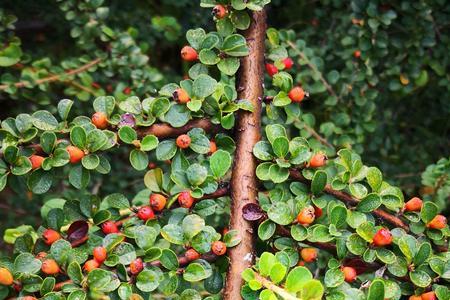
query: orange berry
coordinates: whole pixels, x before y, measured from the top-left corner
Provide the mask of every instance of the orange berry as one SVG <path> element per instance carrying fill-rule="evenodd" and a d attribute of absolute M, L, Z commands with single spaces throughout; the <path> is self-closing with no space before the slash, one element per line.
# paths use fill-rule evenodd
<path fill-rule="evenodd" d="M 179 88 L 174 91 L 173 96 L 174 100 L 180 103 L 184 104 L 189 102 L 190 100 L 188 93 L 184 89 L 180 88 Z"/>
<path fill-rule="evenodd" d="M 392 235 L 388 229 L 384 228 L 383 228 L 379 230 L 378 230 L 374 236 L 373 239 L 373 244 L 378 247 L 386 246 L 391 244 L 393 239 Z"/>
<path fill-rule="evenodd" d="M 224 18 L 227 14 L 228 12 L 225 6 L 219 4 L 215 6 L 212 11 L 213 17 L 214 15 L 217 19 L 221 19 Z"/>
<path fill-rule="evenodd" d="M 34 170 L 40 168 L 44 160 L 44 157 L 37 155 L 32 155 L 29 157 L 30 163 L 31 161 L 32 169 Z"/>
<path fill-rule="evenodd" d="M 104 262 L 106 260 L 107 256 L 107 251 L 105 247 L 100 246 L 93 248 L 93 255 L 95 260 L 100 264 Z"/>
<path fill-rule="evenodd" d="M 7 286 L 12 285 L 14 280 L 12 275 L 10 271 L 8 269 L 1 267 L 0 270 L 0 283 L 1 285 L 5 285 Z"/>
<path fill-rule="evenodd" d="M 197 51 L 193 48 L 189 46 L 184 46 L 181 50 L 181 56 L 183 60 L 191 62 L 191 61 L 195 61 L 198 59 L 198 55 Z"/>
<path fill-rule="evenodd" d="M 184 208 L 191 208 L 194 202 L 194 198 L 191 196 L 190 191 L 182 191 L 178 196 L 178 201 L 180 206 Z"/>
<path fill-rule="evenodd" d="M 297 86 L 296 86 L 289 91 L 288 96 L 292 101 L 293 102 L 297 102 L 297 103 L 301 102 L 304 98 L 305 97 L 305 93 L 303 89 L 301 87 Z"/>
<path fill-rule="evenodd" d="M 270 77 L 274 77 L 272 76 L 278 73 L 278 69 L 274 64 L 266 63 L 265 66 L 265 68 L 267 72 Z"/>
<path fill-rule="evenodd" d="M 317 153 L 312 156 L 309 162 L 308 166 L 312 168 L 316 168 L 324 166 L 326 164 L 327 158 L 323 153 Z"/>
<path fill-rule="evenodd" d="M 360 58 L 361 54 L 361 51 L 359 50 L 355 50 L 353 54 L 354 57 L 356 58 Z"/>
<path fill-rule="evenodd" d="M 294 63 L 294 61 L 289 57 L 288 57 L 284 59 L 283 62 L 284 65 L 287 70 L 291 69 Z"/>
<path fill-rule="evenodd" d="M 104 222 L 101 226 L 102 230 L 104 234 L 118 233 L 120 231 L 115 223 L 115 222 L 109 220 L 109 221 Z"/>
<path fill-rule="evenodd" d="M 41 270 L 44 274 L 49 275 L 55 275 L 59 273 L 60 272 L 60 268 L 56 261 L 53 259 L 47 259 L 42 262 Z"/>
<path fill-rule="evenodd" d="M 420 300 L 423 298 L 419 295 L 411 295 L 409 298 L 409 300 Z"/>
<path fill-rule="evenodd" d="M 52 229 L 45 229 L 42 235 L 44 241 L 47 245 L 51 245 L 56 241 L 60 239 L 61 239 L 61 235 L 56 231 Z"/>
<path fill-rule="evenodd" d="M 36 300 L 38 299 L 32 296 L 26 296 L 24 297 L 20 297 L 21 300 Z"/>
<path fill-rule="evenodd" d="M 80 162 L 82 158 L 83 158 L 85 154 L 82 150 L 75 146 L 68 146 L 66 149 L 69 154 L 70 158 L 70 162 L 73 164 Z"/>
<path fill-rule="evenodd" d="M 103 129 L 107 128 L 108 124 L 107 116 L 105 113 L 101 112 L 96 112 L 92 117 L 91 119 L 93 124 L 99 129 Z"/>
<path fill-rule="evenodd" d="M 145 221 L 150 220 L 155 218 L 154 212 L 150 206 L 143 206 L 138 210 L 137 215 L 138 218 Z"/>
<path fill-rule="evenodd" d="M 302 260 L 300 260 L 297 264 L 297 266 L 305 266 L 305 262 Z"/>
<path fill-rule="evenodd" d="M 143 269 L 144 268 L 142 259 L 140 258 L 138 258 L 136 259 L 130 263 L 130 273 L 134 275 L 135 275 L 141 272 Z"/>
<path fill-rule="evenodd" d="M 185 253 L 185 256 L 188 261 L 192 261 L 196 260 L 200 258 L 200 254 L 195 250 L 191 248 L 192 249 L 188 249 Z"/>
<path fill-rule="evenodd" d="M 309 263 L 315 261 L 317 258 L 317 250 L 314 248 L 303 248 L 302 250 L 301 248 L 300 254 L 301 256 L 303 261 Z"/>
<path fill-rule="evenodd" d="M 442 215 L 437 215 L 426 225 L 428 228 L 437 229 L 442 229 L 446 227 L 447 221 L 446 217 Z"/>
<path fill-rule="evenodd" d="M 209 150 L 208 154 L 212 154 L 217 151 L 217 146 L 215 142 L 214 141 L 210 141 L 210 152 Z"/>
<path fill-rule="evenodd" d="M 94 259 L 92 259 L 87 261 L 86 261 L 83 267 L 84 270 L 89 273 L 90 272 L 95 269 L 99 268 L 100 267 L 100 263 Z"/>
<path fill-rule="evenodd" d="M 151 194 L 150 197 L 150 205 L 153 210 L 158 212 L 163 210 L 166 204 L 167 198 L 160 194 Z"/>
<path fill-rule="evenodd" d="M 225 254 L 227 250 L 226 244 L 220 241 L 216 241 L 212 243 L 211 249 L 214 254 L 218 256 L 221 256 Z"/>
<path fill-rule="evenodd" d="M 304 225 L 308 225 L 314 222 L 315 218 L 314 208 L 312 206 L 308 206 L 301 210 L 299 214 L 297 216 L 297 220 L 300 224 Z"/>
<path fill-rule="evenodd" d="M 188 148 L 191 142 L 191 138 L 186 134 L 181 134 L 183 135 L 178 136 L 176 140 L 176 144 L 179 148 L 184 149 Z"/>
<path fill-rule="evenodd" d="M 407 211 L 420 211 L 422 207 L 423 202 L 421 199 L 417 197 L 413 197 L 413 198 L 406 202 L 404 206 L 404 210 Z"/>
<path fill-rule="evenodd" d="M 342 269 L 340 270 L 344 273 L 344 277 L 346 282 L 350 283 L 356 280 L 357 274 L 356 270 L 352 267 L 344 266 L 340 268 Z"/>
<path fill-rule="evenodd" d="M 436 300 L 436 296 L 434 291 L 429 291 L 431 292 L 424 293 L 421 295 L 421 299 L 424 300 Z"/>

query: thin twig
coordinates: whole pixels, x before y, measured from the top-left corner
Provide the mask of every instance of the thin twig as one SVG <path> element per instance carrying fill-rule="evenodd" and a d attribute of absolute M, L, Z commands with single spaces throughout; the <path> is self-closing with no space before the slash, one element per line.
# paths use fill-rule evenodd
<path fill-rule="evenodd" d="M 100 58 L 96 58 L 98 59 L 93 60 L 82 66 L 76 69 L 65 72 L 65 73 L 53 75 L 40 79 L 39 79 L 34 82 L 27 81 L 23 81 L 12 84 L 6 84 L 0 85 L 0 90 L 4 90 L 10 87 L 11 85 L 17 88 L 21 88 L 31 84 L 37 85 L 50 82 L 57 81 L 61 81 L 62 77 L 73 75 L 84 72 L 85 71 L 101 62 L 103 60 Z"/>

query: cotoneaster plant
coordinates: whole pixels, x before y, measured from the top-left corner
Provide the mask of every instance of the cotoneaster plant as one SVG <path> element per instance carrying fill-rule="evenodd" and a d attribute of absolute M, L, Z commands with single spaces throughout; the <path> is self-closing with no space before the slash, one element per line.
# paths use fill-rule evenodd
<path fill-rule="evenodd" d="M 186 35 L 188 44 L 180 50 L 181 58 L 191 64 L 189 78 L 163 86 L 159 91 L 143 99 L 133 96 L 117 99 L 111 96 L 101 96 L 94 99 L 92 116 L 71 115 L 72 100 L 62 99 L 53 112 L 42 110 L 5 119 L 1 124 L 0 189 L 10 185 L 22 186 L 37 194 L 52 192 L 63 181 L 81 192 L 55 206 L 42 206 L 43 224 L 36 230 L 10 229 L 6 236 L 13 237 L 14 255 L 0 260 L 0 298 L 37 299 L 268 299 L 339 300 L 343 299 L 394 300 L 405 298 L 448 300 L 450 275 L 449 230 L 446 218 L 433 201 L 414 198 L 406 202 L 400 189 L 385 181 L 379 168 L 364 165 L 359 155 L 347 148 L 336 149 L 311 128 L 309 139 L 300 135 L 303 101 L 315 102 L 301 82 L 294 81 L 294 62 L 280 43 L 282 33 L 266 28 L 265 6 L 269 0 L 229 1 L 202 0 L 200 6 L 211 8 L 217 31 L 207 33 L 203 28 L 189 30 Z M 121 173 L 113 173 L 108 156 L 119 148 L 129 149 L 128 161 L 135 170 L 142 173 L 145 188 L 130 200 L 120 192 L 100 196 L 90 190 L 92 177 L 97 175 L 121 177 Z"/>

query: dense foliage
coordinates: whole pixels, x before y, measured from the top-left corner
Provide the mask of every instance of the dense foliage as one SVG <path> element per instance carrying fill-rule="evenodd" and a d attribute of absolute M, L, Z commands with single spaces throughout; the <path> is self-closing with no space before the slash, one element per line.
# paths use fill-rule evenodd
<path fill-rule="evenodd" d="M 242 294 L 243 299 L 399 299 L 403 297 L 450 300 L 450 275 L 449 228 L 443 212 L 448 208 L 450 164 L 444 157 L 425 170 L 425 166 L 446 153 L 448 125 L 440 122 L 448 117 L 448 23 L 449 6 L 445 1 L 384 3 L 369 1 L 306 3 L 296 4 L 264 0 L 201 1 L 200 6 L 212 10 L 215 27 L 189 29 L 186 33 L 187 44 L 171 45 L 181 38 L 184 24 L 198 25 L 210 13 L 187 1 L 163 1 L 161 6 L 148 5 L 162 16 L 152 16 L 151 24 L 140 21 L 130 25 L 129 10 L 137 10 L 136 20 L 145 15 L 146 4 L 63 0 L 41 19 L 66 24 L 48 36 L 71 36 L 40 50 L 36 39 L 27 51 L 11 10 L 16 4 L 9 3 L 0 11 L 2 47 L 0 53 L 2 105 L 9 107 L 1 121 L 0 189 L 18 201 L 17 210 L 28 197 L 40 210 L 40 227 L 25 225 L 5 230 L 5 242 L 14 245 L 13 253 L 0 261 L 0 298 L 47 299 L 146 299 L 153 297 L 184 299 L 219 299 L 230 262 L 225 253 L 240 244 L 243 236 L 239 228 L 228 228 L 231 201 L 229 184 L 239 130 L 234 130 L 237 114 L 255 112 L 254 101 L 239 98 L 241 88 L 236 75 L 250 49 L 244 32 L 251 24 L 253 15 L 267 5 L 274 27 L 266 29 L 266 73 L 262 109 L 262 138 L 252 149 L 257 160 L 258 202 L 236 213 L 255 225 L 257 236 L 255 264 L 241 274 L 243 279 Z M 422 199 L 407 196 L 381 173 L 383 162 L 393 163 L 392 173 L 425 171 L 422 176 Z M 300 9 L 309 25 L 291 23 Z M 402 109 L 415 105 L 418 112 L 402 114 Z M 424 120 L 421 105 L 428 104 L 429 117 Z M 401 118 L 417 123 L 396 126 Z M 364 159 L 381 165 L 380 169 L 363 163 Z M 45 54 L 61 52 L 62 60 Z M 181 66 L 185 76 L 176 75 Z M 417 184 L 407 192 L 419 190 Z"/>

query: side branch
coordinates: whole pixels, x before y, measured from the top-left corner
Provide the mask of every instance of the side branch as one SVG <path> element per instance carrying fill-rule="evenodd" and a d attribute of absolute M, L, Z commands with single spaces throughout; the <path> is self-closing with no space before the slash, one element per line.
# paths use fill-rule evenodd
<path fill-rule="evenodd" d="M 390 214 L 387 212 L 380 209 L 373 210 L 374 215 L 391 224 L 397 227 L 399 227 L 409 232 L 409 226 L 403 222 L 400 218 Z M 352 196 L 345 192 L 334 190 L 331 186 L 327 184 L 324 189 L 324 192 L 335 197 L 335 198 L 339 199 L 348 204 L 354 206 L 358 205 L 359 200 L 352 197 Z M 308 184 L 312 183 L 302 175 L 300 171 L 291 169 L 290 172 L 290 177 L 298 181 Z"/>
<path fill-rule="evenodd" d="M 23 81 L 12 84 L 13 87 L 20 88 L 25 87 L 31 84 L 37 85 L 50 82 L 56 81 L 60 81 L 63 77 L 73 75 L 84 72 L 85 71 L 101 62 L 103 60 L 100 58 L 96 58 L 98 59 L 93 60 L 82 66 L 76 69 L 72 70 L 66 72 L 61 74 L 51 75 L 51 76 L 36 80 L 35 82 L 25 81 Z M 0 90 L 4 90 L 11 86 L 10 84 L 2 84 L 4 85 L 0 85 Z"/>
<path fill-rule="evenodd" d="M 252 224 L 244 219 L 242 213 L 244 206 L 250 203 L 257 203 L 257 181 L 255 172 L 257 163 L 252 153 L 253 146 L 261 139 L 261 100 L 263 96 L 264 62 L 266 19 L 266 11 L 253 11 L 251 24 L 248 30 L 244 32 L 250 54 L 242 59 L 238 83 L 239 99 L 246 99 L 251 102 L 254 108 L 254 112 L 241 111 L 237 112 L 237 120 L 235 132 L 237 145 L 232 172 L 231 185 L 231 208 L 230 225 L 231 229 L 238 230 L 241 241 L 237 246 L 230 249 L 229 253 L 230 261 L 223 298 L 227 300 L 233 300 L 242 299 L 240 294 L 243 281 L 241 275 L 244 270 L 252 265 L 254 258 L 254 229 Z"/>
<path fill-rule="evenodd" d="M 220 130 L 220 126 L 212 123 L 209 119 L 196 119 L 190 121 L 185 125 L 181 127 L 173 127 L 166 123 L 154 124 L 149 127 L 143 127 L 137 129 L 138 136 L 142 138 L 143 137 L 152 134 L 159 138 L 177 137 L 178 135 L 183 134 L 194 128 L 201 128 L 209 133 L 216 132 Z"/>

